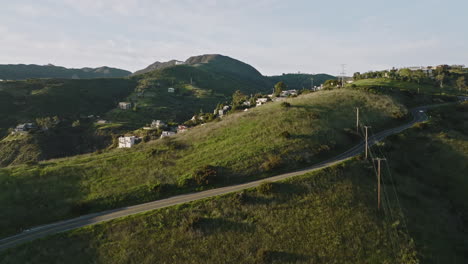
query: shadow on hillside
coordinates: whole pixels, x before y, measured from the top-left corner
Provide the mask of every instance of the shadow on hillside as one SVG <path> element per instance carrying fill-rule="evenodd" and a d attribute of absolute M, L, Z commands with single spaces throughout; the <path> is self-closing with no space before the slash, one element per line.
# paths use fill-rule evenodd
<path fill-rule="evenodd" d="M 263 250 L 258 253 L 258 256 L 260 263 L 293 263 L 311 261 L 311 256 L 304 255 L 290 252 L 279 251 L 267 250 Z M 308 262 L 311 263 L 316 263 L 314 262 Z"/>
<path fill-rule="evenodd" d="M 193 224 L 193 229 L 201 231 L 204 235 L 208 235 L 217 233 L 222 232 L 230 232 L 253 233 L 255 230 L 255 226 L 251 224 L 234 221 L 223 218 L 200 218 L 197 222 Z"/>

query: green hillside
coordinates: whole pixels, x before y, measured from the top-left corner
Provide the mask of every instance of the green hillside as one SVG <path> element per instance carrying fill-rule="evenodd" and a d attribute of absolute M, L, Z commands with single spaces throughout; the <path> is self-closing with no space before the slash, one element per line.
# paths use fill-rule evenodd
<path fill-rule="evenodd" d="M 372 156 L 387 156 L 389 167 L 384 164 L 382 172 L 383 210 L 376 210 L 376 185 L 375 172 L 370 162 L 357 158 L 330 168 L 276 183 L 264 184 L 254 189 L 149 212 L 59 234 L 15 248 L 0 255 L 2 263 L 30 262 L 67 263 L 95 262 L 102 263 L 235 263 L 466 263 L 468 259 L 466 253 L 468 237 L 466 232 L 468 212 L 467 195 L 468 182 L 465 176 L 468 162 L 468 137 L 466 124 L 468 108 L 467 103 L 457 106 L 447 106 L 430 111 L 431 120 L 382 142 L 371 148 Z"/>
<path fill-rule="evenodd" d="M 4 137 L 9 129 L 22 122 L 33 122 L 37 118 L 57 116 L 62 119 L 86 121 L 83 117 L 94 115 L 119 124 L 124 124 L 118 133 L 125 133 L 141 127 L 155 119 L 182 123 L 190 119 L 194 113 L 205 112 L 212 112 L 218 103 L 230 102 L 230 97 L 237 89 L 249 95 L 268 90 L 269 82 L 251 66 L 231 58 L 219 55 L 191 57 L 186 65 L 168 67 L 128 78 L 80 80 L 48 79 L 0 82 L 0 137 Z M 79 140 L 68 139 L 64 137 L 55 137 L 59 145 L 70 146 L 65 149 L 53 150 L 51 143 L 38 145 L 40 140 L 17 140 L 4 145 L 0 152 L 0 164 L 19 164 L 20 162 L 33 161 L 66 156 L 88 152 L 103 148 L 103 144 L 95 140 L 101 131 L 88 131 L 94 127 L 83 129 L 81 136 L 73 132 L 69 133 L 78 136 Z M 122 110 L 117 107 L 118 101 L 128 101 L 132 103 L 132 110 Z M 103 142 L 108 143 L 113 142 L 108 138 L 119 134 L 109 134 Z M 170 87 L 176 88 L 174 93 L 167 92 Z M 64 134 L 68 129 L 63 128 L 59 133 Z M 49 145 L 49 150 L 44 149 L 45 145 Z M 29 152 L 30 149 L 42 151 Z M 94 141 L 96 145 L 87 145 Z M 81 147 L 78 143 L 86 146 Z"/>
<path fill-rule="evenodd" d="M 246 94 L 255 94 L 268 91 L 273 85 L 252 66 L 226 56 L 218 55 L 203 55 L 189 58 L 184 65 L 176 65 L 165 67 L 143 74 L 136 75 L 132 78 L 139 82 L 135 92 L 126 99 L 136 105 L 135 111 L 123 111 L 116 108 L 107 115 L 109 119 L 127 122 L 137 122 L 142 125 L 154 119 L 160 119 L 179 122 L 183 122 L 191 118 L 194 113 L 205 112 L 212 112 L 218 103 L 230 101 L 230 97 L 237 89 Z M 168 92 L 168 88 L 176 88 L 174 93 Z"/>
<path fill-rule="evenodd" d="M 103 125 L 94 124 L 94 120 L 88 119 L 81 119 L 78 126 L 76 121 L 64 120 L 45 131 L 39 130 L 32 131 L 27 134 L 12 134 L 0 140 L 0 167 L 28 163 L 33 164 L 39 161 L 82 154 L 96 151 L 100 151 L 112 145 L 114 142 L 115 135 L 122 134 L 130 129 L 124 125 L 116 123 L 108 124 L 106 129 Z"/>
<path fill-rule="evenodd" d="M 212 122 L 171 138 L 139 145 L 129 150 L 115 150 L 100 154 L 83 155 L 71 158 L 47 161 L 34 166 L 22 166 L 0 169 L 0 187 L 5 191 L 0 194 L 0 204 L 6 217 L 0 219 L 1 236 L 21 231 L 20 229 L 82 214 L 152 200 L 182 192 L 192 191 L 240 182 L 251 179 L 264 177 L 315 163 L 347 149 L 358 140 L 354 132 L 354 112 L 357 105 L 368 115 L 375 129 L 380 129 L 400 123 L 407 110 L 387 96 L 377 95 L 346 89 L 313 93 L 289 99 L 291 107 L 283 107 L 280 102 L 272 103 L 244 112 L 229 115 L 219 122 Z M 218 176 L 212 179 L 199 179 L 208 164 L 212 167 Z"/>
<path fill-rule="evenodd" d="M 134 89 L 136 85 L 136 81 L 129 79 L 101 79 L 79 80 L 43 79 L 35 79 L 35 80 L 4 82 L 0 83 L 0 128 L 4 134 L 8 128 L 12 127 L 21 122 L 30 122 L 38 118 L 57 116 L 61 118 L 73 118 L 77 119 L 81 116 L 96 115 L 102 115 L 111 109 L 116 107 L 117 103 L 130 94 Z"/>
<path fill-rule="evenodd" d="M 28 65 L 22 64 L 9 64 L 7 65 L 0 65 L 0 79 L 7 80 L 20 80 L 42 78 L 76 79 L 108 78 L 124 77 L 129 76 L 131 72 L 119 69 L 107 67 L 73 69 L 51 65 L 36 65 L 32 64 Z"/>
<path fill-rule="evenodd" d="M 284 75 L 272 76 L 267 76 L 273 83 L 277 83 L 281 81 L 285 83 L 289 89 L 295 89 L 299 90 L 304 89 L 310 89 L 312 85 L 316 86 L 320 86 L 322 84 L 327 80 L 333 80 L 337 78 L 331 75 L 325 74 L 282 74 Z"/>

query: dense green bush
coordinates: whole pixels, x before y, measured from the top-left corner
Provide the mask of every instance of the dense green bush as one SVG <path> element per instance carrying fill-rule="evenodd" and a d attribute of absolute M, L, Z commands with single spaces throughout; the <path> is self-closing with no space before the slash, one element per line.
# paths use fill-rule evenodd
<path fill-rule="evenodd" d="M 194 179 L 196 184 L 200 186 L 205 185 L 213 184 L 216 180 L 218 174 L 217 169 L 216 167 L 209 165 L 205 165 L 195 171 L 193 175 L 193 179 Z"/>

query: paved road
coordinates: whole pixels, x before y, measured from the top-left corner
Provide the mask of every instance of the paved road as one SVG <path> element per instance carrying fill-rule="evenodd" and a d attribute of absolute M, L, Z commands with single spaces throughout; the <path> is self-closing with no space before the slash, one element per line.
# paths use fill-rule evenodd
<path fill-rule="evenodd" d="M 238 191 L 249 188 L 255 187 L 266 181 L 273 182 L 300 175 L 337 164 L 361 153 L 364 151 L 364 142 L 360 142 L 358 145 L 335 157 L 308 168 L 272 177 L 242 184 L 213 189 L 200 192 L 181 195 L 133 206 L 116 209 L 87 215 L 30 229 L 19 234 L 0 240 L 0 251 L 17 245 L 53 234 L 110 220 L 135 214 L 197 200 Z M 412 109 L 413 120 L 405 125 L 383 131 L 369 138 L 369 146 L 392 134 L 399 133 L 417 123 L 428 119 L 424 112 L 429 106 Z"/>

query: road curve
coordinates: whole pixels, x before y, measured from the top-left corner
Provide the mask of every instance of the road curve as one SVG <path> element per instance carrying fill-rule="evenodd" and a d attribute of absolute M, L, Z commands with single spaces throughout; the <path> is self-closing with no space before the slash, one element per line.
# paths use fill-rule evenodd
<path fill-rule="evenodd" d="M 229 193 L 255 187 L 264 182 L 271 182 L 278 181 L 295 176 L 301 175 L 339 163 L 360 154 L 364 151 L 364 141 L 360 143 L 339 155 L 335 157 L 310 167 L 292 172 L 279 175 L 242 184 L 213 189 L 195 193 L 185 194 L 142 204 L 90 214 L 79 217 L 42 226 L 30 229 L 19 234 L 0 240 L 0 250 L 4 250 L 29 241 L 50 235 L 118 218 L 166 207 Z M 370 146 L 390 135 L 398 133 L 410 127 L 416 123 L 426 121 L 427 117 L 423 111 L 432 106 L 425 106 L 412 109 L 411 111 L 413 118 L 411 122 L 400 126 L 377 133 L 369 138 L 369 146 Z"/>

